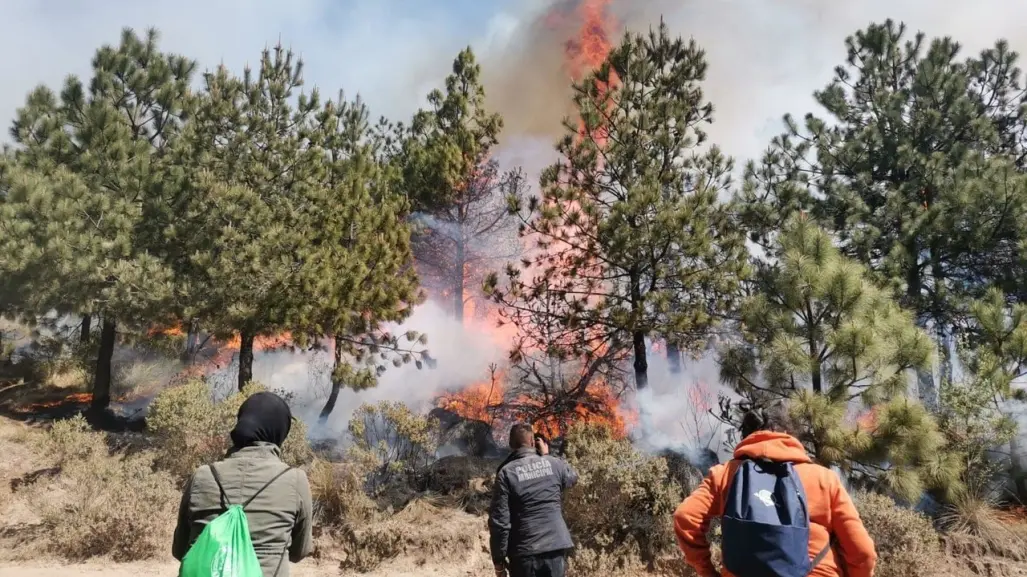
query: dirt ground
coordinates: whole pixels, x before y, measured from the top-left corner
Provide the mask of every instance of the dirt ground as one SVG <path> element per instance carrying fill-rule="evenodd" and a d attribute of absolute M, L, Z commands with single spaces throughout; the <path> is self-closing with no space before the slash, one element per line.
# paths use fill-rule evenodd
<path fill-rule="evenodd" d="M 115 565 L 98 563 L 94 564 L 67 565 L 38 563 L 40 564 L 0 564 L 0 577 L 162 577 L 174 577 L 177 573 L 177 565 L 172 563 L 119 564 Z M 418 568 L 411 571 L 400 568 L 361 574 L 365 577 L 476 577 L 475 573 L 458 567 L 444 569 Z M 294 566 L 291 575 L 295 577 L 337 577 L 341 575 L 337 568 L 304 563 Z"/>

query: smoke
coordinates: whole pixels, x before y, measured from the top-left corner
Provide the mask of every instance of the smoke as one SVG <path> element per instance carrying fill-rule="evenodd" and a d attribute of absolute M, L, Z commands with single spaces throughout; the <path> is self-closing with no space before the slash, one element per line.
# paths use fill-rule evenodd
<path fill-rule="evenodd" d="M 724 445 L 731 428 L 719 421 L 710 411 L 716 412 L 720 395 L 733 399 L 738 396 L 730 389 L 720 384 L 719 369 L 715 353 L 710 351 L 698 358 L 685 358 L 678 373 L 673 372 L 666 355 L 654 349 L 648 356 L 649 387 L 633 394 L 633 407 L 638 416 L 638 423 L 632 434 L 636 447 L 654 453 L 670 451 L 684 456 L 697 466 L 704 467 L 709 465 L 711 454 L 722 460 L 731 454 Z"/>
<path fill-rule="evenodd" d="M 312 438 L 340 438 L 345 435 L 346 427 L 354 410 L 366 403 L 372 404 L 382 401 L 403 402 L 413 410 L 427 411 L 443 392 L 460 389 L 470 383 L 481 380 L 487 375 L 489 364 L 505 357 L 505 347 L 484 330 L 476 329 L 474 325 L 463 326 L 438 304 L 430 301 L 418 307 L 407 321 L 390 330 L 396 333 L 412 330 L 428 335 L 428 350 L 437 362 L 434 368 L 417 369 L 412 363 L 388 369 L 380 379 L 377 387 L 362 391 L 343 389 L 333 412 L 325 423 L 318 422 L 318 416 L 330 390 L 330 355 L 325 352 L 264 351 L 255 353 L 253 372 L 255 380 L 270 388 L 293 394 L 298 416 L 308 423 Z M 217 389 L 222 388 L 226 379 L 232 387 L 237 369 L 237 365 L 211 377 Z"/>
<path fill-rule="evenodd" d="M 824 2 L 817 0 L 654 0 L 646 2 L 612 0 L 611 11 L 624 28 L 614 31 L 612 40 L 617 41 L 625 30 L 644 31 L 657 24 L 662 16 L 672 34 L 694 38 L 706 51 L 709 68 L 704 90 L 716 108 L 715 121 L 709 131 L 711 140 L 740 161 L 756 157 L 782 128 L 780 121 L 785 112 L 801 115 L 814 110 L 813 91 L 821 88 L 830 80 L 834 67 L 845 62 L 844 38 L 869 24 L 890 18 L 907 23 L 911 31 L 922 30 L 930 37 L 950 35 L 964 44 L 966 56 L 992 45 L 998 38 L 1007 38 L 1015 50 L 1027 51 L 1027 37 L 1019 23 L 1027 14 L 1027 5 L 1011 0 L 985 0 L 974 4 L 949 0 L 871 0 L 855 3 Z M 560 13 L 573 1 L 551 0 L 541 9 L 525 11 L 500 39 L 494 39 L 483 63 L 490 102 L 505 118 L 505 138 L 538 138 L 552 143 L 561 133 L 561 119 L 569 113 L 569 75 L 564 66 L 563 44 L 577 31 L 573 24 L 546 17 L 550 8 Z"/>

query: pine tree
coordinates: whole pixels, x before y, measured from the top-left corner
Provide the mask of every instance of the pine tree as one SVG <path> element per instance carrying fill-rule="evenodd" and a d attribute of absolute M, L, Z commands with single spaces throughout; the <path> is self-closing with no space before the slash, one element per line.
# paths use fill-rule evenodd
<path fill-rule="evenodd" d="M 499 300 L 513 307 L 524 306 L 517 301 L 555 293 L 567 302 L 561 320 L 569 330 L 590 326 L 590 337 L 580 344 L 581 354 L 598 340 L 611 349 L 626 347 L 632 352 L 636 388 L 645 388 L 648 377 L 647 338 L 666 338 L 684 349 L 698 349 L 730 304 L 746 266 L 744 245 L 718 195 L 730 185 L 731 162 L 715 147 L 699 152 L 707 137 L 701 126 L 712 121 L 712 105 L 706 102 L 700 85 L 706 73 L 705 53 L 694 43 L 671 37 L 664 23 L 647 34 L 629 34 L 596 72 L 574 86 L 577 117 L 566 122 L 566 135 L 556 146 L 563 159 L 545 171 L 541 179 L 542 197 L 529 199 L 523 233 L 536 242 L 537 252 L 525 266 L 508 269 L 508 288 L 497 291 L 498 278 L 490 278 L 489 287 Z"/>
<path fill-rule="evenodd" d="M 990 289 L 985 297 L 970 303 L 971 320 L 959 347 L 962 364 L 961 377 L 942 384 L 943 409 L 940 413 L 942 427 L 953 450 L 964 459 L 966 485 L 973 490 L 992 491 L 1011 476 L 1020 497 L 1027 496 L 1027 482 L 1015 422 L 1010 413 L 1011 402 L 1025 400 L 1025 392 L 1013 384 L 1027 374 L 1027 305 L 1020 303 L 1011 304 L 999 289 Z M 1010 451 L 1008 464 L 995 460 L 995 448 L 1007 443 Z M 1005 464 L 1009 465 L 1009 476 L 1001 475 Z"/>
<path fill-rule="evenodd" d="M 1021 287 L 1024 268 L 1018 247 L 1027 235 L 1027 183 L 1017 170 L 1017 159 L 1009 156 L 1017 146 L 1016 126 L 1020 112 L 1010 113 L 1008 86 L 1019 76 L 1019 70 L 1002 68 L 1010 64 L 1007 51 L 987 52 L 981 59 L 959 60 L 959 45 L 949 38 L 937 38 L 928 45 L 922 33 L 908 40 L 904 26 L 888 21 L 858 32 L 847 40 L 848 64 L 837 68 L 834 80 L 814 98 L 828 113 L 826 119 L 808 114 L 802 127 L 787 116 L 788 133 L 776 138 L 760 163 L 748 166 L 746 185 L 738 203 L 755 240 L 770 243 L 775 230 L 796 211 L 808 211 L 835 235 L 843 251 L 866 265 L 902 293 L 901 304 L 916 313 L 917 323 L 935 333 L 944 356 L 943 375 L 952 372 L 947 354 L 950 341 L 968 315 L 965 303 L 995 284 L 1009 291 Z M 936 388 L 929 370 L 920 372 L 921 398 L 934 405 Z"/>
<path fill-rule="evenodd" d="M 120 326 L 130 327 L 154 318 L 172 297 L 174 277 L 154 255 L 145 215 L 158 200 L 151 194 L 153 182 L 160 180 L 166 150 L 180 130 L 191 103 L 189 83 L 196 64 L 180 56 L 159 52 L 157 31 L 150 29 L 143 38 L 126 28 L 117 47 L 101 46 L 92 62 L 92 77 L 87 87 L 76 76 L 68 77 L 59 95 L 42 86 L 29 95 L 11 130 L 22 170 L 16 171 L 5 203 L 10 225 L 17 233 L 6 239 L 4 272 L 25 275 L 23 290 L 30 291 L 34 312 L 41 314 L 51 311 L 98 316 L 102 322 L 93 386 L 93 410 L 105 410 L 110 403 L 111 362 Z"/>
<path fill-rule="evenodd" d="M 427 97 L 429 108 L 418 112 L 414 117 L 404 145 L 404 186 L 411 200 L 417 232 L 415 236 L 415 255 L 428 280 L 433 280 L 452 301 L 452 312 L 458 320 L 463 321 L 467 302 L 474 297 L 466 293 L 467 286 L 481 286 L 485 268 L 519 255 L 516 236 L 516 223 L 507 210 L 507 197 L 523 195 L 524 177 L 519 170 L 503 171 L 492 157 L 502 126 L 501 116 L 485 109 L 486 94 L 480 80 L 481 70 L 471 49 L 467 48 L 459 53 L 445 82 L 445 91 L 433 90 Z"/>
<path fill-rule="evenodd" d="M 907 498 L 917 498 L 926 487 L 950 487 L 961 472 L 948 454 L 941 451 L 944 441 L 933 418 L 915 401 L 907 398 L 907 371 L 928 365 L 933 353 L 930 338 L 890 297 L 888 292 L 876 286 L 864 266 L 842 255 L 829 236 L 808 219 L 799 217 L 788 223 L 778 235 L 773 253 L 774 263 L 761 266 L 755 280 L 758 291 L 741 306 L 741 327 L 746 341 L 722 351 L 722 379 L 734 387 L 752 407 L 787 399 L 800 429 L 800 437 L 821 464 L 842 466 L 846 471 Z M 846 418 L 855 404 L 869 411 L 855 424 Z"/>
<path fill-rule="evenodd" d="M 318 93 L 297 94 L 302 85 L 302 63 L 280 45 L 263 51 L 257 73 L 247 68 L 242 78 L 233 76 L 224 66 L 206 74 L 197 110 L 175 154 L 179 171 L 166 190 L 174 199 L 165 234 L 170 246 L 179 250 L 168 259 L 187 282 L 180 297 L 184 307 L 184 318 L 197 320 L 206 331 L 222 339 L 239 336 L 238 385 L 240 391 L 252 378 L 254 346 L 258 337 L 274 335 L 311 321 L 300 317 L 311 310 L 307 301 L 318 289 L 305 285 L 304 267 L 316 267 L 319 254 L 310 237 L 323 201 L 324 151 L 305 145 L 304 129 L 311 124 L 320 106 Z"/>
<path fill-rule="evenodd" d="M 314 338 L 326 336 L 333 340 L 333 367 L 330 394 L 321 412 L 321 419 L 326 419 L 333 410 L 343 386 L 359 389 L 373 386 L 389 361 L 396 366 L 413 361 L 418 368 L 433 361 L 424 348 L 426 336 L 411 331 L 398 336 L 383 329 L 385 323 L 400 322 L 409 317 L 413 306 L 421 301 L 418 279 L 412 266 L 410 230 L 403 220 L 407 201 L 396 189 L 395 167 L 384 161 L 382 147 L 389 145 L 369 126 L 367 109 L 360 100 L 347 103 L 340 94 L 336 101 L 326 101 L 308 132 L 308 145 L 324 153 L 326 166 L 320 186 L 324 196 L 315 200 L 320 209 L 315 221 L 307 223 L 310 241 L 316 246 L 316 266 L 307 266 L 302 272 L 318 293 L 306 301 L 311 311 L 301 316 L 311 322 L 305 330 Z"/>

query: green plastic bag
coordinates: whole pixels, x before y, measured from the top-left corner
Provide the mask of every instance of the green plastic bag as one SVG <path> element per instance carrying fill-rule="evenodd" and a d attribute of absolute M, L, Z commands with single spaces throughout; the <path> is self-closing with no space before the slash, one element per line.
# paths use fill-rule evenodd
<path fill-rule="evenodd" d="M 264 577 L 251 539 L 246 515 L 241 505 L 232 505 L 205 527 L 182 561 L 179 574 L 180 577 Z"/>

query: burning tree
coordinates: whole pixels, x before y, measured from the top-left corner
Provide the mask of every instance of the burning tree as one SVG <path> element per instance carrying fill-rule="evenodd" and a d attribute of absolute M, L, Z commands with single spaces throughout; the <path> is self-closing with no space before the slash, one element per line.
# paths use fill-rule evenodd
<path fill-rule="evenodd" d="M 616 437 L 623 437 L 627 432 L 627 417 L 621 410 L 619 398 L 626 385 L 623 363 L 627 358 L 626 347 L 609 345 L 615 336 L 593 327 L 568 326 L 561 321 L 567 314 L 567 302 L 562 294 L 543 285 L 535 287 L 538 292 L 520 301 L 519 306 L 502 309 L 503 321 L 514 323 L 519 329 L 511 357 L 510 386 L 507 395 L 507 407 L 521 420 L 533 423 L 537 429 L 553 437 L 562 436 L 574 422 L 606 423 Z"/>
<path fill-rule="evenodd" d="M 480 287 L 485 267 L 498 260 L 504 261 L 519 255 L 515 223 L 507 209 L 507 196 L 520 197 L 524 189 L 523 175 L 517 170 L 503 172 L 491 157 L 502 127 L 502 117 L 485 109 L 485 93 L 480 81 L 480 68 L 469 47 L 458 55 L 453 64 L 452 74 L 446 78 L 445 91 L 435 90 L 428 95 L 429 109 L 418 111 L 403 146 L 404 185 L 411 200 L 417 232 L 415 236 L 415 254 L 423 274 L 443 294 L 452 299 L 452 312 L 462 322 L 470 296 L 467 289 Z"/>
<path fill-rule="evenodd" d="M 714 147 L 698 152 L 707 139 L 701 125 L 712 121 L 712 105 L 705 101 L 700 84 L 706 71 L 705 54 L 695 43 L 672 38 L 663 23 L 647 34 L 628 34 L 596 71 L 574 85 L 576 118 L 566 123 L 566 136 L 556 145 L 563 158 L 541 177 L 542 197 L 529 199 L 521 233 L 535 240 L 537 253 L 519 266 L 508 266 L 506 287 L 500 290 L 497 274 L 489 277 L 489 287 L 498 301 L 511 308 L 524 307 L 523 300 L 551 294 L 566 301 L 555 317 L 570 331 L 593 326 L 614 356 L 631 350 L 636 387 L 645 388 L 648 379 L 647 338 L 671 338 L 683 348 L 700 348 L 709 330 L 731 304 L 739 280 L 747 268 L 743 238 L 731 224 L 728 210 L 717 198 L 730 184 L 731 162 Z"/>
<path fill-rule="evenodd" d="M 933 355 L 930 338 L 888 294 L 873 283 L 867 269 L 841 255 L 827 234 L 803 217 L 792 220 L 779 235 L 774 253 L 775 264 L 762 266 L 756 278 L 758 293 L 743 303 L 740 323 L 747 342 L 725 350 L 721 359 L 723 381 L 732 384 L 750 405 L 761 406 L 768 402 L 788 400 L 799 429 L 799 438 L 806 443 L 819 463 L 839 466 L 908 499 L 917 499 L 927 487 L 950 489 L 959 475 L 959 466 L 944 449 L 944 439 L 932 417 L 921 404 L 907 397 L 908 373 L 929 364 Z M 846 418 L 854 402 L 869 410 L 866 417 L 855 423 Z M 733 408 L 722 401 L 727 412 Z"/>
<path fill-rule="evenodd" d="M 167 161 L 168 153 L 191 103 L 189 86 L 195 63 L 183 57 L 159 51 L 154 29 L 141 37 L 126 28 L 117 47 L 100 47 L 92 62 L 92 79 L 86 86 L 78 77 L 69 77 L 59 95 L 44 86 L 32 91 L 11 128 L 19 164 L 8 176 L 1 214 L 0 275 L 20 279 L 26 308 L 41 315 L 51 311 L 100 316 L 101 328 L 93 385 L 92 409 L 103 410 L 110 404 L 111 364 L 119 328 L 157 319 L 171 301 L 176 278 L 158 257 L 163 243 L 149 215 L 160 211 L 164 200 L 153 192 Z"/>

